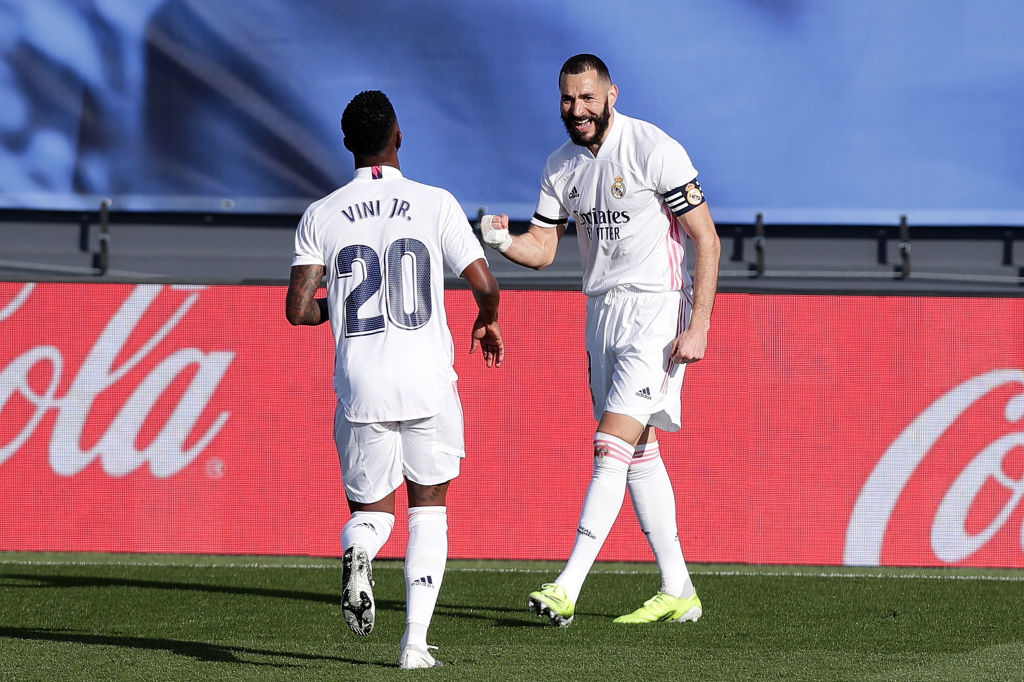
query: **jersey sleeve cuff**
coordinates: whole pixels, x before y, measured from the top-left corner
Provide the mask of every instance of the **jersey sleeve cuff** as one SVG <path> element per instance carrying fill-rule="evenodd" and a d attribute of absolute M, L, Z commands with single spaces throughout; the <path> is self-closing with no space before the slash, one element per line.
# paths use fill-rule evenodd
<path fill-rule="evenodd" d="M 292 267 L 306 265 L 315 265 L 326 266 L 322 259 L 314 257 L 301 255 L 294 255 L 291 265 Z"/>
<path fill-rule="evenodd" d="M 549 218 L 538 213 L 534 213 L 530 222 L 541 227 L 546 227 L 551 228 L 567 222 L 568 216 L 558 219 Z"/>

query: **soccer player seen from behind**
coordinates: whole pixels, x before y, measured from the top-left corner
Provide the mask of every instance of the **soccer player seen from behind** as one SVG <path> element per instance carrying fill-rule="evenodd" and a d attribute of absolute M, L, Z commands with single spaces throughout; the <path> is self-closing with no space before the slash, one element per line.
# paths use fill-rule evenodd
<path fill-rule="evenodd" d="M 529 609 L 564 627 L 572 622 L 582 585 L 617 517 L 628 486 L 640 526 L 649 539 L 661 574 L 661 590 L 634 612 L 616 618 L 614 622 L 696 621 L 703 609 L 690 578 L 678 538 L 674 495 L 655 430 L 679 431 L 682 421 L 681 390 L 685 366 L 704 357 L 717 285 L 721 245 L 689 155 L 680 144 L 652 124 L 623 115 L 615 109 L 618 92 L 602 59 L 587 53 L 568 58 L 560 72 L 561 115 L 570 139 L 549 156 L 542 176 L 539 201 L 528 232 L 513 237 L 508 230 L 508 215 L 481 217 L 482 239 L 517 264 L 539 269 L 551 264 L 570 217 L 575 221 L 583 268 L 583 292 L 587 297 L 586 342 L 597 429 L 593 441 L 594 469 L 579 521 L 573 550 L 559 577 L 528 596 Z M 685 237 L 693 239 L 696 258 L 692 282 L 686 265 Z"/>
<path fill-rule="evenodd" d="M 487 367 L 501 366 L 504 350 L 498 319 L 499 289 L 464 212 L 449 191 L 403 178 L 397 157 L 403 136 L 390 100 L 380 91 L 365 91 L 352 98 L 341 119 L 345 147 L 354 154 L 355 176 L 349 183 L 309 206 L 298 224 L 286 305 L 287 319 L 294 325 L 317 325 L 330 320 L 336 348 L 333 384 L 338 398 L 334 430 L 351 517 L 341 533 L 343 555 L 342 606 L 347 625 L 358 635 L 368 635 L 373 630 L 375 613 L 371 563 L 392 532 L 395 519 L 395 495 L 404 480 L 407 488 L 409 537 L 405 561 L 407 626 L 400 645 L 399 666 L 404 669 L 441 666 L 428 649 L 427 634 L 445 569 L 448 549 L 446 499 L 449 482 L 457 476 L 465 453 L 463 415 L 453 367 L 453 344 L 444 306 L 444 265 L 468 282 L 478 307 L 469 353 L 480 349 Z M 323 280 L 327 299 L 314 297 Z"/>

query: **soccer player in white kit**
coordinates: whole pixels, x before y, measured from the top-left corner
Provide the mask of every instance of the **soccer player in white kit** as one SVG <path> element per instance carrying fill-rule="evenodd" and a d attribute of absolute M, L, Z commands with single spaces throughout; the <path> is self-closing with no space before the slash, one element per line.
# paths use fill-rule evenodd
<path fill-rule="evenodd" d="M 569 626 L 583 584 L 621 508 L 627 485 L 641 526 L 655 554 L 662 580 L 659 592 L 638 609 L 614 622 L 697 621 L 703 609 L 689 575 L 678 540 L 674 493 L 660 451 L 655 428 L 676 431 L 681 428 L 681 387 L 686 364 L 700 360 L 705 355 L 718 275 L 721 245 L 695 170 L 684 148 L 657 127 L 614 110 L 618 92 L 603 61 L 584 53 L 567 59 L 560 72 L 561 116 L 571 139 L 549 156 L 542 177 L 539 201 L 528 232 L 514 236 L 508 232 L 508 215 L 482 217 L 482 239 L 516 263 L 539 269 L 551 264 L 570 217 L 575 220 L 583 268 L 583 291 L 587 296 L 586 341 L 597 431 L 594 438 L 594 468 L 569 561 L 559 576 L 528 596 L 530 610 L 558 625 Z M 685 236 L 694 240 L 696 259 L 692 283 L 685 263 Z"/>
<path fill-rule="evenodd" d="M 447 484 L 459 474 L 461 458 L 465 456 L 462 406 L 457 392 L 453 343 L 444 308 L 444 265 L 468 282 L 479 308 L 473 327 L 470 353 L 480 347 L 487 367 L 501 366 L 504 351 L 498 318 L 499 289 L 464 212 L 449 191 L 404 179 L 397 160 L 403 137 L 391 101 L 380 91 L 364 91 L 351 100 L 341 119 L 345 146 L 353 153 L 356 171 L 352 181 L 307 208 L 298 226 L 286 305 L 287 319 L 293 324 L 317 325 L 330 320 L 336 344 L 334 386 L 338 400 L 334 428 L 351 517 L 342 531 L 343 566 L 342 603 L 346 623 L 358 635 L 368 635 L 373 628 L 375 613 L 371 562 L 393 531 L 396 489 L 405 481 L 409 500 L 409 539 L 405 562 L 407 626 L 401 642 L 399 664 L 402 669 L 440 666 L 429 650 L 426 637 L 445 569 L 448 548 L 446 502 Z M 327 299 L 314 297 L 324 279 Z"/>

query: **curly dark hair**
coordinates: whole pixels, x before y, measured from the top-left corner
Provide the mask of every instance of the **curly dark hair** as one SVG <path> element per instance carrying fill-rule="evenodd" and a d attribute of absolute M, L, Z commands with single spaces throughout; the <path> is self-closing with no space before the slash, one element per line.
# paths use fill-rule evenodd
<path fill-rule="evenodd" d="M 369 90 L 358 93 L 347 105 L 341 117 L 341 125 L 344 136 L 344 146 L 356 155 L 369 156 L 379 153 L 387 146 L 397 120 L 395 111 L 387 96 L 383 92 L 376 90 Z"/>
<path fill-rule="evenodd" d="M 575 55 L 566 60 L 559 73 L 559 81 L 563 75 L 575 75 L 584 73 L 590 70 L 596 70 L 601 79 L 611 82 L 610 74 L 606 65 L 600 58 L 595 55 L 587 53 Z"/>

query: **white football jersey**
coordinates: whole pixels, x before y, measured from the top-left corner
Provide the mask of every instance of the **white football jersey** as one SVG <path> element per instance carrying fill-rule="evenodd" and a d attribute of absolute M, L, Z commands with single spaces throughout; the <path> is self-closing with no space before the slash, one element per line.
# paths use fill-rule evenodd
<path fill-rule="evenodd" d="M 397 168 L 386 166 L 358 168 L 352 181 L 307 208 L 297 228 L 292 265 L 325 265 L 329 313 L 336 346 L 334 387 L 347 419 L 354 422 L 399 421 L 433 416 L 441 410 L 457 377 L 453 368 L 454 348 L 444 306 L 444 264 L 458 275 L 475 260 L 486 258 L 460 205 L 448 191 L 405 179 Z"/>
<path fill-rule="evenodd" d="M 532 223 L 547 228 L 575 219 L 583 269 L 583 293 L 589 296 L 599 295 L 616 286 L 627 285 L 639 291 L 658 292 L 681 290 L 691 297 L 692 284 L 685 262 L 685 234 L 675 217 L 703 202 L 696 171 L 683 147 L 656 126 L 615 112 L 604 142 L 595 157 L 589 149 L 569 141 L 549 156 L 542 178 L 540 197 Z"/>

